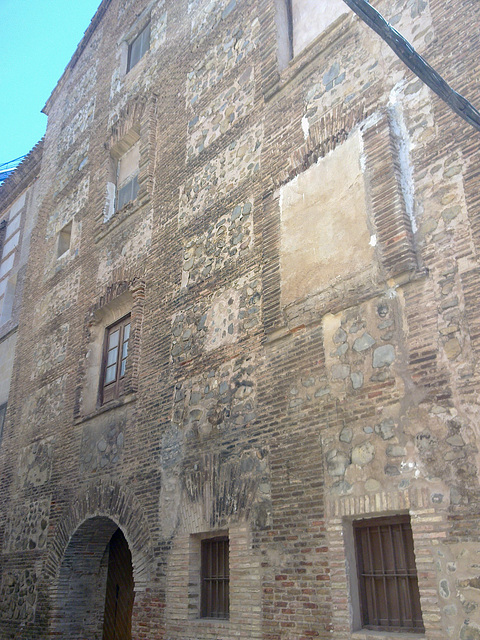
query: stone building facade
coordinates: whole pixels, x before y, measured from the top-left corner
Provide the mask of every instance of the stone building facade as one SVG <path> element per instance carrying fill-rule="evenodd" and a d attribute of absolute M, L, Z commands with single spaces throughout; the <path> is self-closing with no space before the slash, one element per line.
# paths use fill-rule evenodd
<path fill-rule="evenodd" d="M 44 141 L 0 189 L 2 220 L 24 211 L 22 257 L 11 259 L 19 283 L 26 268 L 22 298 L 17 289 L 18 329 L 10 345 L 8 323 L 0 327 L 0 355 L 14 365 L 2 375 L 0 403 L 7 408 L 0 450 L 0 637 L 5 639 L 266 640 L 391 640 L 399 637 L 472 640 L 480 639 L 479 423 L 480 279 L 480 209 L 479 134 L 450 111 L 340 0 L 104 0 L 45 107 L 49 120 Z M 448 3 L 444 0 L 378 0 L 373 4 L 451 84 L 475 103 L 479 78 L 479 2 Z M 0 288 L 14 281 L 7 249 L 4 235 Z"/>

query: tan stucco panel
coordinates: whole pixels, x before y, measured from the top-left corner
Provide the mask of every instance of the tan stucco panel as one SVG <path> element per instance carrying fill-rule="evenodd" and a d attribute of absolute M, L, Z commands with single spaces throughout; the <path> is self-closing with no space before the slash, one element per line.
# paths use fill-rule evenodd
<path fill-rule="evenodd" d="M 280 262 L 282 289 L 281 297 L 283 306 L 306 296 L 323 290 L 335 281 L 356 273 L 372 263 L 374 253 L 367 221 L 365 186 L 361 163 L 362 147 L 360 133 L 356 133 L 332 152 L 282 188 L 280 194 L 281 228 L 281 247 Z"/>
<path fill-rule="evenodd" d="M 294 55 L 297 55 L 340 16 L 349 12 L 347 5 L 341 0 L 294 0 L 292 4 L 293 24 L 293 37 Z"/>

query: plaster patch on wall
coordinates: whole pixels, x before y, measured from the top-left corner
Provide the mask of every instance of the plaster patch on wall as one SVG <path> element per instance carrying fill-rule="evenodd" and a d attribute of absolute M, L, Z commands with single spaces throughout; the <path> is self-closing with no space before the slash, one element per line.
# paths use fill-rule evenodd
<path fill-rule="evenodd" d="M 280 267 L 282 288 L 281 299 L 283 306 L 328 287 L 338 279 L 349 276 L 355 271 L 369 267 L 374 259 L 374 253 L 370 243 L 371 234 L 368 219 L 364 178 L 360 163 L 362 148 L 361 133 L 357 131 L 342 144 L 303 173 L 281 188 L 280 199 L 281 232 Z"/>

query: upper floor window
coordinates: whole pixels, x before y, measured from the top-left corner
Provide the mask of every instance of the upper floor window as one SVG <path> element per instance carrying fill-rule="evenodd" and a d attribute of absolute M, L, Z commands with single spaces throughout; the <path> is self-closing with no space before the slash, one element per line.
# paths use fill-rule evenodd
<path fill-rule="evenodd" d="M 365 519 L 353 523 L 356 552 L 362 626 L 368 629 L 380 631 L 424 632 L 411 526 L 408 514 L 392 517 Z"/>
<path fill-rule="evenodd" d="M 117 197 L 116 210 L 120 210 L 124 205 L 136 199 L 139 187 L 138 180 L 140 153 L 140 143 L 138 142 L 119 158 L 117 166 Z"/>
<path fill-rule="evenodd" d="M 150 23 L 148 23 L 129 45 L 128 49 L 127 72 L 131 70 L 140 60 L 149 49 L 150 45 Z"/>
<path fill-rule="evenodd" d="M 123 391 L 123 382 L 125 374 L 130 334 L 130 314 L 106 329 L 102 373 L 102 382 L 101 386 L 102 396 L 102 404 L 122 395 Z"/>

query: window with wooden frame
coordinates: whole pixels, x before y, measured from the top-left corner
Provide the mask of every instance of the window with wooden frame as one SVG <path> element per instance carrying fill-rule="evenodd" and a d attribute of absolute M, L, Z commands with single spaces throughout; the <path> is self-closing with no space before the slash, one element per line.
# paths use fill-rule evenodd
<path fill-rule="evenodd" d="M 227 619 L 229 616 L 229 538 L 226 536 L 212 538 L 201 540 L 201 617 L 206 618 Z"/>
<path fill-rule="evenodd" d="M 150 45 L 150 23 L 148 23 L 140 32 L 129 45 L 128 49 L 127 72 L 131 70 L 136 65 L 149 49 Z"/>
<path fill-rule="evenodd" d="M 102 404 L 121 396 L 124 390 L 124 380 L 130 335 L 130 329 L 131 323 L 130 314 L 106 329 L 105 335 L 103 359 L 101 387 L 101 396 Z"/>
<path fill-rule="evenodd" d="M 422 617 L 410 517 L 405 515 L 391 517 L 367 519 L 354 522 L 353 526 L 357 565 L 361 616 L 363 628 L 381 631 L 412 632 L 423 633 L 424 629 Z"/>

